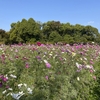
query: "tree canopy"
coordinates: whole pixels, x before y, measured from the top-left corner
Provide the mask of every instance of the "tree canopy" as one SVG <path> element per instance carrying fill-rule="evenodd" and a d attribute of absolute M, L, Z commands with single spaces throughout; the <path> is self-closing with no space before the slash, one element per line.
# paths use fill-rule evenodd
<path fill-rule="evenodd" d="M 93 27 L 89 25 L 85 26 L 79 24 L 73 25 L 72 25 L 69 23 L 62 23 L 59 21 L 48 21 L 44 23 L 40 22 L 41 21 L 36 21 L 32 18 L 27 19 L 29 20 L 23 19 L 22 20 L 15 23 L 11 23 L 11 28 L 8 32 L 4 31 L 6 30 L 0 29 L 0 43 L 12 44 L 15 43 L 34 43 L 38 41 L 45 43 L 47 42 L 54 43 L 60 42 L 67 43 L 79 43 L 83 42 L 81 43 L 93 42 L 100 43 L 100 35 L 97 28 Z"/>

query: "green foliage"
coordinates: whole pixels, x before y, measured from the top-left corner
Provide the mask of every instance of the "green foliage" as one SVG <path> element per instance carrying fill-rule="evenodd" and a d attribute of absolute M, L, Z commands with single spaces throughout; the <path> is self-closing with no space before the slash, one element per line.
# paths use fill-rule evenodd
<path fill-rule="evenodd" d="M 4 30 L 0 29 L 0 43 L 2 44 L 6 43 L 4 44 L 25 43 L 33 43 L 39 41 L 41 41 L 43 43 L 48 42 L 52 43 L 61 42 L 73 44 L 74 43 L 89 43 L 94 42 L 100 44 L 100 35 L 97 28 L 87 25 L 89 26 L 87 26 L 79 25 L 81 24 L 72 25 L 69 23 L 61 23 L 58 21 L 48 21 L 44 23 L 40 22 L 41 21 L 36 21 L 32 18 L 27 19 L 29 20 L 23 19 L 21 20 L 23 21 L 19 21 L 15 23 L 11 23 L 11 30 L 10 28 L 9 32 L 5 32 Z"/>
<path fill-rule="evenodd" d="M 63 42 L 70 43 L 74 43 L 73 37 L 69 35 L 66 34 L 63 38 L 65 38 L 63 40 L 65 41 Z"/>
<path fill-rule="evenodd" d="M 19 22 L 13 24 L 12 22 L 11 27 L 11 29 L 9 33 L 10 33 L 10 41 L 13 43 L 21 43 L 19 42 L 24 43 L 33 41 L 33 37 L 35 41 L 35 39 L 38 40 L 39 40 L 40 36 L 40 32 L 39 25 L 35 22 L 36 21 L 31 18 L 27 20 L 26 19 L 22 19 L 22 20 L 23 21 Z"/>
<path fill-rule="evenodd" d="M 0 29 L 0 44 L 4 44 L 7 40 L 9 36 L 8 37 L 8 33 L 4 30 Z"/>
<path fill-rule="evenodd" d="M 98 100 L 100 99 L 100 61 L 96 63 L 95 65 L 96 69 L 96 73 L 95 73 L 97 77 L 96 76 L 97 80 L 94 87 L 92 89 L 94 90 L 93 94 L 94 93 L 93 95 L 97 98 L 95 99 Z M 98 59 L 100 60 L 100 58 Z"/>
<path fill-rule="evenodd" d="M 50 35 L 49 36 L 49 41 L 52 42 L 56 43 L 62 41 L 62 38 L 57 31 L 52 31 Z"/>

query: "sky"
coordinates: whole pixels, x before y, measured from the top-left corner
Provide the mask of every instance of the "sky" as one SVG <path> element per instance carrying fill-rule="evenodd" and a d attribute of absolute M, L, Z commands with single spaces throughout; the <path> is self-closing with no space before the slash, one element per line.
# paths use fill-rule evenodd
<path fill-rule="evenodd" d="M 39 21 L 43 23 L 45 22 L 54 20 L 55 21 L 60 21 L 62 23 L 68 23 L 68 22 L 73 25 L 77 24 L 84 25 L 90 25 L 98 29 L 100 33 L 100 0 L 0 0 L 0 29 L 2 29 L 6 31 L 9 31 L 11 27 L 10 28 L 11 23 L 17 22 L 22 20 L 24 18 L 28 20 L 29 18 L 33 18 L 35 21 Z"/>

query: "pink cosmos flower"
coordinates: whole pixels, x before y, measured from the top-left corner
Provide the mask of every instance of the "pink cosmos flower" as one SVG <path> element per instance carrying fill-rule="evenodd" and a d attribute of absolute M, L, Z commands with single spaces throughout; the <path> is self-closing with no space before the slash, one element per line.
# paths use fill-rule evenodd
<path fill-rule="evenodd" d="M 93 73 L 93 70 L 91 68 L 90 73 Z"/>
<path fill-rule="evenodd" d="M 10 88 L 8 85 L 6 87 L 7 89 Z"/>
<path fill-rule="evenodd" d="M 28 68 L 29 68 L 29 64 L 26 63 L 25 67 Z"/>
<path fill-rule="evenodd" d="M 48 80 L 48 76 L 45 76 L 46 80 Z"/>
<path fill-rule="evenodd" d="M 15 58 L 18 59 L 20 57 L 16 55 Z"/>
<path fill-rule="evenodd" d="M 0 78 L 3 78 L 3 75 L 0 75 Z"/>
<path fill-rule="evenodd" d="M 16 52 L 18 52 L 17 48 L 15 51 Z"/>
<path fill-rule="evenodd" d="M 4 63 L 5 57 L 5 55 L 3 54 L 1 55 L 2 63 Z"/>
<path fill-rule="evenodd" d="M 46 65 L 47 68 L 50 68 L 51 67 L 50 63 L 47 62 Z"/>
<path fill-rule="evenodd" d="M 36 57 L 39 61 L 41 58 L 40 56 L 36 56 Z"/>
<path fill-rule="evenodd" d="M 9 80 L 5 77 L 4 77 L 1 79 L 5 82 Z"/>
<path fill-rule="evenodd" d="M 93 79 L 96 80 L 96 76 L 93 76 Z"/>
<path fill-rule="evenodd" d="M 90 64 L 94 64 L 93 61 L 90 61 Z"/>

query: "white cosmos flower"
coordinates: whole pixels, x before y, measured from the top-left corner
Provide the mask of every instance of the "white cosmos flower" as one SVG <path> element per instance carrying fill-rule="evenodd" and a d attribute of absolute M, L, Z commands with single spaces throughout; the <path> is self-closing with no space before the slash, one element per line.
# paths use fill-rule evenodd
<path fill-rule="evenodd" d="M 0 50 L 3 50 L 1 47 Z"/>
<path fill-rule="evenodd" d="M 55 48 L 51 49 L 54 50 L 55 50 Z"/>
<path fill-rule="evenodd" d="M 73 58 L 76 54 L 77 53 L 72 52 L 72 56 Z"/>
<path fill-rule="evenodd" d="M 15 70 L 11 71 L 14 72 L 15 72 Z"/>
<path fill-rule="evenodd" d="M 85 67 L 90 69 L 92 67 L 89 65 L 85 65 L 87 66 Z"/>
<path fill-rule="evenodd" d="M 82 58 L 79 59 L 82 60 Z"/>
<path fill-rule="evenodd" d="M 7 89 L 12 91 L 14 89 L 11 88 L 9 88 Z"/>
<path fill-rule="evenodd" d="M 27 87 L 27 84 L 26 83 L 22 84 L 26 87 Z"/>
<path fill-rule="evenodd" d="M 45 57 L 45 56 L 46 55 L 42 56 Z"/>
<path fill-rule="evenodd" d="M 88 59 L 84 57 L 84 60 L 86 60 Z"/>
<path fill-rule="evenodd" d="M 24 84 L 20 83 L 22 84 L 18 84 L 18 87 L 21 88 L 21 86 Z"/>
<path fill-rule="evenodd" d="M 2 52 L 4 54 L 5 54 L 3 49 Z"/>
<path fill-rule="evenodd" d="M 5 90 L 1 93 L 4 94 L 8 91 Z"/>
<path fill-rule="evenodd" d="M 19 92 L 20 95 L 24 94 L 23 93 L 23 91 Z"/>
<path fill-rule="evenodd" d="M 48 63 L 48 61 L 46 60 L 43 61 L 46 63 Z"/>
<path fill-rule="evenodd" d="M 48 55 L 52 56 L 52 53 L 51 53 Z"/>
<path fill-rule="evenodd" d="M 5 96 L 7 96 L 11 95 L 11 93 L 9 93 Z"/>
<path fill-rule="evenodd" d="M 31 94 L 32 94 L 32 89 L 31 88 L 27 88 L 28 93 Z"/>
<path fill-rule="evenodd" d="M 80 79 L 81 78 L 77 77 L 77 80 L 80 81 Z"/>
<path fill-rule="evenodd" d="M 12 74 L 9 75 L 13 78 L 17 78 L 18 77 Z"/>
<path fill-rule="evenodd" d="M 8 74 L 4 75 L 5 78 L 8 79 L 8 75 L 6 75 Z"/>
<path fill-rule="evenodd" d="M 66 60 L 66 58 L 63 59 Z"/>
<path fill-rule="evenodd" d="M 79 64 L 76 62 L 76 63 L 77 68 L 81 68 L 79 67 L 83 65 Z"/>

